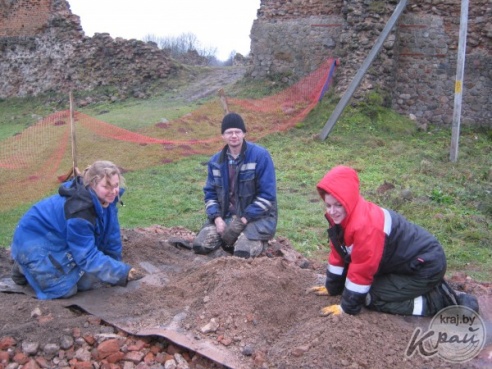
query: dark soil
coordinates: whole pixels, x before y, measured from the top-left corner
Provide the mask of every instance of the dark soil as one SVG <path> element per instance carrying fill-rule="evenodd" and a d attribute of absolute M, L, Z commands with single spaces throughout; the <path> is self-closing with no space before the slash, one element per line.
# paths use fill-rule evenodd
<path fill-rule="evenodd" d="M 175 238 L 191 241 L 195 234 L 185 229 L 156 226 L 145 229 L 124 230 L 124 260 L 131 265 L 140 267 L 147 274 L 142 280 L 130 283 L 127 288 L 102 287 L 101 303 L 108 308 L 102 312 L 101 324 L 113 322 L 130 334 L 136 334 L 152 327 L 174 327 L 197 342 L 210 342 L 234 358 L 238 368 L 391 368 L 488 368 L 491 364 L 492 348 L 489 341 L 480 356 L 466 363 L 452 364 L 438 357 L 425 358 L 418 353 L 409 358 L 404 355 L 415 328 L 428 329 L 429 318 L 406 317 L 383 314 L 364 310 L 357 316 L 320 317 L 319 312 L 323 306 L 339 303 L 339 297 L 322 297 L 306 292 L 309 287 L 319 283 L 323 276 L 325 265 L 306 259 L 293 250 L 288 240 L 280 238 L 273 240 L 264 254 L 256 259 L 244 260 L 221 253 L 204 256 L 195 254 L 175 242 Z M 21 341 L 59 342 L 62 333 L 76 327 L 100 334 L 99 324 L 87 324 L 89 314 L 80 309 L 80 305 L 91 306 L 86 299 L 40 301 L 26 294 L 12 293 L 0 293 L 0 337 L 9 336 Z M 453 286 L 479 296 L 483 319 L 490 323 L 491 311 L 491 285 L 476 283 L 462 274 L 449 278 Z M 0 276 L 9 276 L 10 260 L 7 248 L 0 251 Z M 208 361 L 209 367 L 201 363 L 201 368 L 217 367 L 213 361 Z M 32 314 L 38 307 L 40 314 Z M 71 305 L 79 305 L 79 309 L 74 309 Z M 176 316 L 181 318 L 176 326 Z"/>

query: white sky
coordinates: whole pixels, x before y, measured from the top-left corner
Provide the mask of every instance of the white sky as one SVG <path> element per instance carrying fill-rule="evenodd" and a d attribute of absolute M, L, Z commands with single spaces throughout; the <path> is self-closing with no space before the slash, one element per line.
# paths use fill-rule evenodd
<path fill-rule="evenodd" d="M 68 0 L 72 13 L 80 17 L 82 27 L 87 36 L 92 37 L 94 33 L 109 33 L 113 38 L 120 37 L 127 39 L 141 39 L 145 36 L 151 34 L 158 38 L 173 37 L 186 33 L 191 33 L 196 36 L 201 48 L 206 49 L 216 48 L 218 60 L 227 60 L 233 50 L 246 56 L 250 50 L 250 32 L 258 10 L 260 6 L 260 0 L 137 0 Z"/>

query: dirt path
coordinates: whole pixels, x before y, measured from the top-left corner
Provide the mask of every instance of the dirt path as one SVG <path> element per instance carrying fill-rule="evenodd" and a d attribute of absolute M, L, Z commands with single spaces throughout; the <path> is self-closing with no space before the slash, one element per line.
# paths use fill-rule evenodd
<path fill-rule="evenodd" d="M 219 90 L 233 84 L 244 77 L 246 70 L 246 66 L 233 66 L 229 67 L 209 67 L 199 69 L 186 75 L 185 82 L 181 87 L 177 88 L 175 98 L 189 102 L 190 102 L 216 95 Z"/>

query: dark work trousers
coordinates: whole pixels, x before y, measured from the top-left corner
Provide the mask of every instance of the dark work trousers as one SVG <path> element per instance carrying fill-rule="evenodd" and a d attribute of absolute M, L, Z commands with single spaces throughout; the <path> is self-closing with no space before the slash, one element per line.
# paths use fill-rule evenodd
<path fill-rule="evenodd" d="M 370 296 L 370 301 L 367 307 L 369 309 L 392 314 L 407 315 L 416 315 L 425 316 L 434 314 L 434 312 L 429 311 L 427 299 L 430 292 L 440 285 L 444 278 L 445 270 L 445 269 L 435 275 L 425 278 L 421 276 L 396 274 L 387 274 L 376 276 L 369 292 Z"/>

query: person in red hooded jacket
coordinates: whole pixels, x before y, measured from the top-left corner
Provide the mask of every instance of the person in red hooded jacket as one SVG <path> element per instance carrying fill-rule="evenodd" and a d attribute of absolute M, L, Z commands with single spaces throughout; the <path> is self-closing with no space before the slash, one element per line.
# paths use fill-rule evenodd
<path fill-rule="evenodd" d="M 359 313 L 363 306 L 369 309 L 392 314 L 430 316 L 447 306 L 454 305 L 463 305 L 477 312 L 479 308 L 477 300 L 474 296 L 452 290 L 444 279 L 446 268 L 446 258 L 443 248 L 436 238 L 423 228 L 407 220 L 401 215 L 393 211 L 385 209 L 364 199 L 360 192 L 358 175 L 354 169 L 344 166 L 336 166 L 327 173 L 317 185 L 317 189 L 326 206 L 325 216 L 329 224 L 328 232 L 331 251 L 329 255 L 325 286 L 316 286 L 310 289 L 319 295 L 341 295 L 341 304 L 324 307 L 320 314 L 325 315 L 346 313 L 354 315 Z"/>

